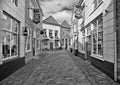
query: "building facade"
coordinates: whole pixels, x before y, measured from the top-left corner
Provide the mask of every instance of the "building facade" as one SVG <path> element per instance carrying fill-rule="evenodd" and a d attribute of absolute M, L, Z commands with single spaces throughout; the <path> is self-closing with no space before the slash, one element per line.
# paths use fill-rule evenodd
<path fill-rule="evenodd" d="M 61 43 L 61 47 L 64 49 L 69 49 L 71 45 L 71 38 L 70 34 L 71 30 L 71 26 L 69 25 L 67 21 L 64 20 L 61 24 L 60 31 Z"/>
<path fill-rule="evenodd" d="M 0 80 L 1 80 L 8 76 L 17 70 L 25 64 L 25 52 L 24 48 L 25 44 L 23 43 L 25 43 L 23 34 L 22 30 L 25 25 L 25 0 L 0 0 L 0 49 L 1 47 L 0 52 Z"/>
<path fill-rule="evenodd" d="M 81 11 L 81 16 L 83 16 L 79 19 L 78 20 L 78 30 L 80 31 L 79 35 L 81 32 L 84 39 L 80 39 L 80 36 L 77 37 L 79 37 L 78 41 L 84 42 L 84 53 L 82 53 L 81 49 L 79 48 L 82 48 L 79 44 L 78 48 L 80 56 L 81 54 L 81 52 L 83 56 L 82 57 L 85 59 L 89 60 L 91 63 L 93 65 L 108 75 L 112 78 L 117 81 L 120 81 L 120 68 L 119 45 L 119 8 L 119 0 L 80 0 L 78 4 Z"/>
<path fill-rule="evenodd" d="M 42 40 L 42 44 L 43 48 L 41 49 L 45 50 L 49 50 L 58 49 L 60 46 L 60 26 L 57 21 L 52 17 L 54 16 L 50 16 L 44 20 L 43 21 L 43 26 L 44 34 Z"/>
<path fill-rule="evenodd" d="M 25 36 L 25 50 L 26 62 L 27 62 L 31 59 L 35 57 L 36 55 L 40 54 L 41 50 L 42 46 L 41 48 L 41 41 L 42 35 L 40 35 L 40 31 L 42 30 L 42 19 L 43 15 L 42 10 L 39 3 L 39 0 L 25 0 L 25 26 L 27 30 L 28 34 L 28 36 Z M 34 11 L 38 10 L 37 9 L 40 11 L 38 12 L 40 16 L 39 15 L 40 19 L 39 17 L 39 21 L 38 23 L 34 22 L 34 15 L 35 15 Z"/>

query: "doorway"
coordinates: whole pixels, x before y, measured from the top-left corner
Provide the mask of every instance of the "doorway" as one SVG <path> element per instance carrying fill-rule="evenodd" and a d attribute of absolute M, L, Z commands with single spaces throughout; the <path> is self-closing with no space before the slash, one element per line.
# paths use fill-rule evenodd
<path fill-rule="evenodd" d="M 53 50 L 53 44 L 54 43 L 50 42 L 50 49 Z"/>

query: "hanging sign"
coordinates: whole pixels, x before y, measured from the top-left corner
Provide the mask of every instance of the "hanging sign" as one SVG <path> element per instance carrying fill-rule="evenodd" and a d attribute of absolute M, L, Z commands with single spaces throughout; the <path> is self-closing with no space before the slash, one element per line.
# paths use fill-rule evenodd
<path fill-rule="evenodd" d="M 82 18 L 82 15 L 80 6 L 78 6 L 80 7 L 76 6 L 75 13 L 75 17 L 78 19 Z"/>
<path fill-rule="evenodd" d="M 36 25 L 37 24 L 40 22 L 40 13 L 39 9 L 33 9 L 33 21 Z"/>

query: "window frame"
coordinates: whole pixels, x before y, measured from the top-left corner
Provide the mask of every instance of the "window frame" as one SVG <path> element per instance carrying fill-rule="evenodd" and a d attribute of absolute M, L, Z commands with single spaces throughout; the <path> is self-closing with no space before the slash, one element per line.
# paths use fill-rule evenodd
<path fill-rule="evenodd" d="M 10 28 L 8 29 L 4 27 L 2 27 L 2 31 L 9 34 L 10 35 L 10 41 L 9 44 L 10 44 L 10 56 L 5 58 L 5 59 L 3 54 L 3 48 L 2 48 L 4 44 L 4 41 L 2 40 L 2 46 L 1 46 L 1 49 L 2 49 L 2 59 L 3 61 L 8 60 L 13 58 L 15 58 L 19 56 L 19 42 L 18 41 L 19 41 L 19 29 L 20 29 L 20 22 L 16 19 L 5 12 L 3 10 L 2 19 L 4 19 L 5 18 L 5 16 L 8 17 L 10 19 L 10 22 L 9 23 L 10 23 Z M 15 35 L 16 38 L 15 38 L 17 42 L 16 44 L 17 48 L 16 49 L 17 49 L 17 51 L 16 50 L 17 54 L 13 56 L 12 56 L 12 52 L 11 51 L 12 50 L 12 46 L 11 43 L 12 43 L 11 40 L 12 39 L 12 35 Z M 15 21 L 17 23 L 17 31 L 16 32 L 13 31 L 13 21 Z M 3 20 L 4 21 L 4 20 Z M 3 23 L 4 23 L 4 22 Z M 4 36 L 3 37 L 4 37 Z"/>
<path fill-rule="evenodd" d="M 25 43 L 26 47 L 25 45 L 25 51 L 28 52 L 32 51 L 32 31 L 29 27 L 27 30 L 28 30 L 28 37 L 27 35 L 26 38 L 26 45 Z M 28 42 L 28 38 L 29 36 L 30 41 L 29 39 L 30 43 L 29 41 L 30 47 L 30 49 L 27 49 L 28 44 L 27 46 Z M 30 31 L 31 31 L 31 32 L 30 33 Z"/>
<path fill-rule="evenodd" d="M 92 31 L 92 53 L 91 53 L 91 56 L 101 59 L 101 60 L 104 60 L 104 54 L 103 54 L 103 51 L 102 51 L 102 55 L 101 55 L 98 53 L 98 34 L 99 32 L 103 32 L 103 17 L 102 14 L 97 17 L 91 24 L 94 26 L 93 24 L 96 21 L 97 25 L 96 28 L 93 29 Z M 97 34 L 96 36 L 97 36 L 96 38 L 96 54 L 95 53 L 93 53 L 94 52 L 94 43 L 93 43 L 94 41 L 93 41 L 93 36 L 94 34 Z M 99 26 L 98 26 L 98 20 L 99 20 L 99 18 L 102 18 L 102 29 L 100 31 L 98 29 Z M 103 37 L 102 37 L 102 50 L 103 50 Z M 94 33 L 94 29 L 96 29 Z M 102 36 L 103 36 L 103 33 L 102 33 Z M 102 16 L 102 17 L 101 16 Z"/>

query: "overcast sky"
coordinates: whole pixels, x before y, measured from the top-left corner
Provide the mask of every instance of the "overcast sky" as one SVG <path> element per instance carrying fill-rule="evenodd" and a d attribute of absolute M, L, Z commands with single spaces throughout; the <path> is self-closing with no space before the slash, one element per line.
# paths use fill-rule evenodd
<path fill-rule="evenodd" d="M 40 0 L 41 7 L 43 10 L 44 15 L 43 19 L 47 18 L 48 16 L 53 15 L 54 18 L 61 24 L 63 20 L 64 20 L 68 21 L 69 25 L 70 23 L 72 10 L 71 12 L 72 6 L 72 5 L 76 3 L 77 2 L 79 1 L 77 0 Z"/>

